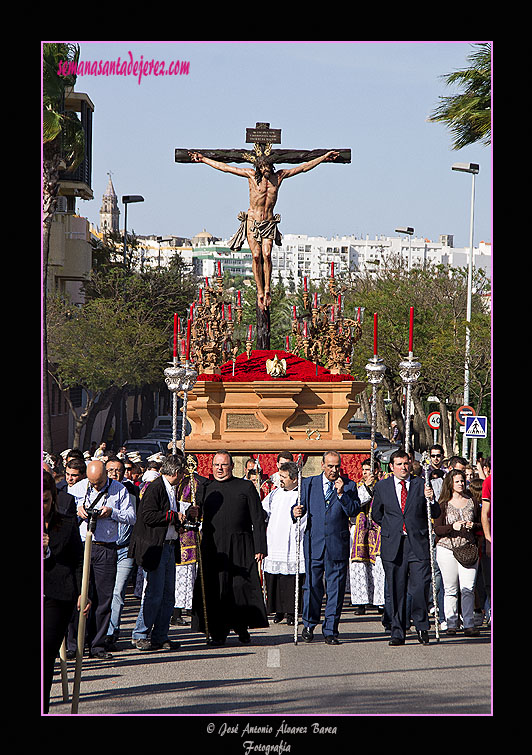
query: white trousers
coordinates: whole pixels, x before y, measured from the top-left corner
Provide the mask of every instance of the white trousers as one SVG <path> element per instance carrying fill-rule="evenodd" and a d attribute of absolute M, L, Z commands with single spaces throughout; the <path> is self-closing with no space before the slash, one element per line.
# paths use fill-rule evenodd
<path fill-rule="evenodd" d="M 448 628 L 457 629 L 459 624 L 458 605 L 458 596 L 460 593 L 461 603 L 461 611 L 464 628 L 474 628 L 474 605 L 475 601 L 474 590 L 478 564 L 473 567 L 464 567 L 456 560 L 451 549 L 436 545 L 436 558 L 442 577 L 444 589 L 444 613 Z"/>

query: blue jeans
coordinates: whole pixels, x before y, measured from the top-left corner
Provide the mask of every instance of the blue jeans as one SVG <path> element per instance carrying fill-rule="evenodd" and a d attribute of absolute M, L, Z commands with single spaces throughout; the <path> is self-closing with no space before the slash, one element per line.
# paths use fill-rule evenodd
<path fill-rule="evenodd" d="M 146 587 L 134 630 L 132 634 L 133 640 L 147 639 L 151 637 L 152 643 L 161 644 L 168 640 L 168 631 L 174 607 L 175 591 L 175 548 L 173 543 L 164 543 L 160 562 L 156 570 L 146 571 Z"/>
<path fill-rule="evenodd" d="M 117 550 L 117 571 L 111 607 L 111 616 L 107 636 L 113 636 L 118 637 L 122 611 L 124 606 L 126 589 L 130 575 L 134 565 L 134 559 L 127 557 L 128 547 L 126 546 Z"/>

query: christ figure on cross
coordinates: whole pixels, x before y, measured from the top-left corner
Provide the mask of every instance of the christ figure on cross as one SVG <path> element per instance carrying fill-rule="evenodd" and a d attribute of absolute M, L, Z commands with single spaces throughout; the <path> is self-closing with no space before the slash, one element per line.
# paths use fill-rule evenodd
<path fill-rule="evenodd" d="M 271 303 L 271 274 L 272 270 L 271 253 L 273 242 L 280 246 L 281 238 L 277 225 L 281 216 L 273 212 L 281 183 L 285 179 L 310 170 L 325 161 L 334 161 L 339 154 L 334 149 L 316 158 L 289 169 L 275 170 L 272 157 L 265 155 L 259 155 L 254 162 L 254 168 L 245 168 L 235 167 L 206 157 L 199 152 L 189 151 L 192 162 L 202 162 L 218 170 L 247 178 L 249 185 L 249 208 L 247 213 L 240 213 L 241 225 L 239 230 L 228 243 L 233 250 L 240 250 L 246 237 L 252 254 L 252 268 L 257 287 L 257 304 L 262 311 L 268 309 Z"/>

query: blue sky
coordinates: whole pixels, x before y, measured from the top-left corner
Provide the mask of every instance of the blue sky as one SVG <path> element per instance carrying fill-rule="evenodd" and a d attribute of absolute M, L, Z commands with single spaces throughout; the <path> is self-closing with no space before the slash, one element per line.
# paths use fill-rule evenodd
<path fill-rule="evenodd" d="M 397 42 L 189 42 L 80 42 L 82 62 L 120 60 L 147 61 L 188 61 L 188 76 L 144 76 L 140 82 L 133 76 L 78 76 L 76 90 L 86 92 L 94 102 L 92 201 L 79 201 L 78 211 L 98 226 L 101 200 L 111 170 L 117 195 L 142 194 L 145 202 L 128 207 L 128 230 L 141 234 L 192 236 L 205 228 L 216 237 L 229 238 L 238 228 L 237 213 L 248 208 L 248 191 L 246 179 L 221 173 L 201 164 L 175 164 L 174 148 L 245 148 L 245 129 L 263 120 L 282 130 L 282 147 L 294 149 L 351 148 L 353 161 L 348 165 L 327 164 L 283 182 L 276 209 L 281 215 L 280 232 L 314 235 L 395 235 L 395 227 L 414 226 L 415 235 L 437 241 L 440 234 L 454 234 L 455 246 L 468 246 L 471 176 L 450 170 L 453 162 L 475 162 L 481 165 L 476 181 L 474 244 L 492 239 L 492 199 L 491 148 L 478 144 L 455 152 L 451 146 L 451 134 L 445 126 L 426 122 L 441 97 L 454 93 L 440 77 L 466 66 L 474 41 Z"/>

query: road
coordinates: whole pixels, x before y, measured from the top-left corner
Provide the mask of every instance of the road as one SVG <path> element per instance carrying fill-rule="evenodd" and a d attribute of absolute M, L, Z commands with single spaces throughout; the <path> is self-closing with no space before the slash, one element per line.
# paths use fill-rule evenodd
<path fill-rule="evenodd" d="M 141 652 L 132 647 L 130 639 L 140 602 L 128 592 L 124 613 L 121 638 L 111 660 L 84 659 L 78 715 L 116 716 L 159 715 L 197 716 L 193 723 L 204 733 L 211 724 L 218 749 L 222 742 L 234 742 L 229 751 L 240 752 L 251 725 L 272 719 L 275 732 L 264 734 L 270 745 L 279 744 L 281 736 L 290 745 L 290 734 L 276 733 L 283 720 L 307 729 L 307 736 L 315 735 L 309 728 L 314 722 L 341 727 L 345 716 L 424 715 L 491 715 L 491 631 L 483 626 L 478 638 L 446 637 L 443 632 L 438 643 L 432 627 L 429 646 L 420 645 L 415 634 L 410 634 L 404 646 L 390 647 L 377 611 L 358 617 L 346 600 L 340 626 L 340 646 L 325 645 L 318 626 L 312 643 L 294 642 L 293 627 L 271 622 L 269 629 L 251 630 L 252 644 L 243 646 L 235 635 L 230 635 L 225 646 L 218 648 L 206 647 L 204 636 L 192 633 L 190 627 L 171 627 L 170 638 L 181 642 L 181 647 L 174 651 Z M 58 662 L 51 697 L 50 715 L 71 715 L 70 703 L 63 702 Z M 74 670 L 73 660 L 68 665 L 71 695 Z M 292 740 L 292 752 L 299 752 L 295 747 L 304 740 Z M 238 726 L 238 732 L 228 732 L 229 725 Z M 325 732 L 314 736 L 335 737 Z"/>

